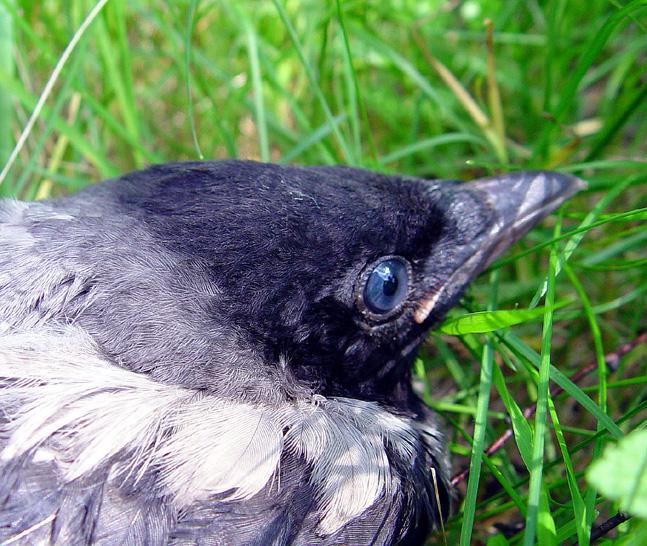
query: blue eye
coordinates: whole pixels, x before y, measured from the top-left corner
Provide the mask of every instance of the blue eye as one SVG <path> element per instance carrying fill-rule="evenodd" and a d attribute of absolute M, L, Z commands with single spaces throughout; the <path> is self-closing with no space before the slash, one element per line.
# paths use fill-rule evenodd
<path fill-rule="evenodd" d="M 408 291 L 409 273 L 408 268 L 403 259 L 394 257 L 381 260 L 375 265 L 367 278 L 363 293 L 364 305 L 373 313 L 381 315 L 387 314 L 395 309 L 406 299 Z"/>

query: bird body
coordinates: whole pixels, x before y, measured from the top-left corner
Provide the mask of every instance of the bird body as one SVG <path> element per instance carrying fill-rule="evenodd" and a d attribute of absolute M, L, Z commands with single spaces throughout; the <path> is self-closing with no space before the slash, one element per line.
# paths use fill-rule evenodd
<path fill-rule="evenodd" d="M 291 167 L 240 161 L 164 164 L 87 188 L 76 195 L 39 203 L 0 201 L 0 541 L 23 544 L 419 544 L 449 511 L 448 461 L 443 436 L 430 411 L 412 391 L 409 369 L 415 351 L 430 328 L 454 305 L 467 283 L 522 234 L 582 186 L 576 178 L 550 173 L 521 173 L 465 184 L 422 180 L 343 167 Z"/>

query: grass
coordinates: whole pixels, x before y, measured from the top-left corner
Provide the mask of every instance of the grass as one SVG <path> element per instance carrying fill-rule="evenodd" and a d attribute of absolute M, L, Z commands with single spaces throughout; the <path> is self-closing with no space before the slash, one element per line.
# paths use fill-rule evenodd
<path fill-rule="evenodd" d="M 647 293 L 646 257 L 647 121 L 647 2 L 564 0 L 366 1 L 278 0 L 259 2 L 109 0 L 104 6 L 85 0 L 56 1 L 0 0 L 0 166 L 4 164 L 38 104 L 33 126 L 0 188 L 0 195 L 31 199 L 66 194 L 96 181 L 154 162 L 230 156 L 307 164 L 342 163 L 414 175 L 466 179 L 512 169 L 547 168 L 570 172 L 588 180 L 591 186 L 523 240 L 476 282 L 455 314 L 495 309 L 548 307 L 543 318 L 482 335 L 431 335 L 415 368 L 415 381 L 444 420 L 456 470 L 470 465 L 469 483 L 459 485 L 454 513 L 429 544 L 588 544 L 591 527 L 616 513 L 616 506 L 589 486 L 583 474 L 607 444 L 647 423 L 647 373 L 644 346 L 623 357 L 616 372 L 607 373 L 603 356 L 644 331 Z M 511 424 L 514 441 L 490 456 L 481 455 L 485 446 Z M 612 544 L 631 539 L 640 523 L 632 518 L 605 537 Z M 592 361 L 598 369 L 580 386 L 567 377 Z M 522 408 L 537 402 L 536 417 L 525 418 Z M 552 396 L 549 386 L 562 385 L 566 394 Z M 77 40 L 66 59 L 62 54 L 75 35 Z M 551 302 L 573 301 L 562 309 Z"/>

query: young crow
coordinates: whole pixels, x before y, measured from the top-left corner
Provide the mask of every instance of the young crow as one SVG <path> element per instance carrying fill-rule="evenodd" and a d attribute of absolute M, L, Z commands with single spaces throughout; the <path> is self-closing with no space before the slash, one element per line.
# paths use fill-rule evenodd
<path fill-rule="evenodd" d="M 583 186 L 577 178 L 549 172 L 513 173 L 469 183 L 431 181 L 343 167 L 293 167 L 242 161 L 165 164 L 92 186 L 70 197 L 35 203 L 0 201 L 0 541 L 7 544 L 114 545 L 356 545 L 419 544 L 449 511 L 448 461 L 443 434 L 411 387 L 410 364 L 427 331 L 454 305 L 467 284 L 512 243 Z"/>

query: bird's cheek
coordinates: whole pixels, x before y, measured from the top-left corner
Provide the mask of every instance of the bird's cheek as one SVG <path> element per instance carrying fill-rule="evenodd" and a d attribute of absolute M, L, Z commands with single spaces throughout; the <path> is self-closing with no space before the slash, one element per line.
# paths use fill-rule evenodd
<path fill-rule="evenodd" d="M 390 338 L 378 340 L 371 338 L 362 337 L 354 341 L 344 352 L 343 365 L 343 372 L 349 379 L 368 380 L 379 378 L 388 373 L 402 361 L 402 345 L 407 342 L 400 335 L 394 335 Z"/>

